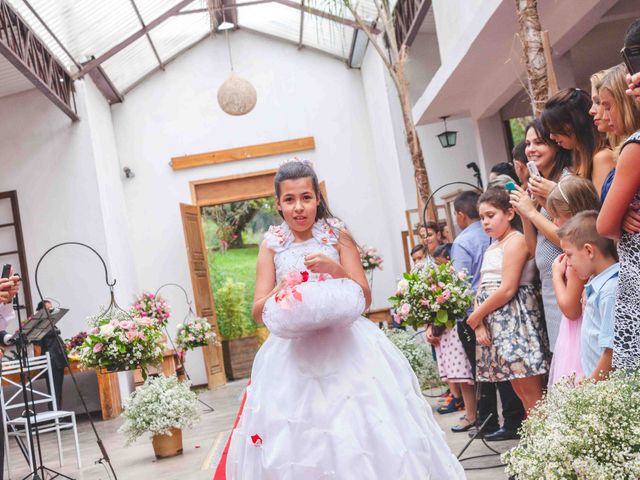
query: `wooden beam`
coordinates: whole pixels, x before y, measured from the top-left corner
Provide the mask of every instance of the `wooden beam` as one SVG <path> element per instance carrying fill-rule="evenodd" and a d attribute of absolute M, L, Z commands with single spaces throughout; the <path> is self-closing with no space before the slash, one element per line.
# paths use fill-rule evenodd
<path fill-rule="evenodd" d="M 254 199 L 273 196 L 274 192 L 274 181 L 277 170 L 266 170 L 245 174 L 241 174 L 218 178 L 194 181 L 190 182 L 190 186 L 192 203 L 200 207 Z"/>
<path fill-rule="evenodd" d="M 100 56 L 84 65 L 82 69 L 76 74 L 76 78 L 81 78 L 95 68 L 128 46 L 177 13 L 183 8 L 193 2 L 193 0 L 183 0 L 168 10 L 145 26 L 122 41 Z"/>
<path fill-rule="evenodd" d="M 36 35 L 28 24 L 6 0 L 0 0 L 0 53 L 36 87 L 73 121 L 79 120 L 75 107 L 73 80 L 64 66 L 60 63 L 42 40 Z"/>
<path fill-rule="evenodd" d="M 315 142 L 314 137 L 305 137 L 297 139 L 268 143 L 222 150 L 172 158 L 170 164 L 173 170 L 177 170 L 196 167 L 249 159 L 281 154 L 310 150 L 315 149 Z"/>
<path fill-rule="evenodd" d="M 275 0 L 273 2 L 299 10 L 302 10 L 306 13 L 330 20 L 356 29 L 360 29 L 360 26 L 353 20 L 347 19 L 343 17 L 329 13 L 325 11 L 307 6 L 302 6 L 301 4 L 291 0 Z M 370 25 L 366 26 L 373 34 L 380 34 L 381 31 Z"/>
<path fill-rule="evenodd" d="M 220 7 L 215 10 L 227 10 L 234 9 L 240 7 L 260 4 L 269 3 L 273 2 L 275 0 L 253 0 L 240 3 L 235 3 Z M 184 10 L 179 12 L 174 15 L 184 15 L 209 12 L 208 8 L 194 8 L 196 9 Z"/>

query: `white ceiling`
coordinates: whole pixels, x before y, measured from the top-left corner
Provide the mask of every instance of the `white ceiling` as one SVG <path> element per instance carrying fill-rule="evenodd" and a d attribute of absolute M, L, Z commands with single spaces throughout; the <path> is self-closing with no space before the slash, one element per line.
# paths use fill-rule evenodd
<path fill-rule="evenodd" d="M 1 55 L 0 56 L 0 97 L 11 95 L 17 93 L 34 88 L 33 84 L 26 79 L 12 64 Z"/>

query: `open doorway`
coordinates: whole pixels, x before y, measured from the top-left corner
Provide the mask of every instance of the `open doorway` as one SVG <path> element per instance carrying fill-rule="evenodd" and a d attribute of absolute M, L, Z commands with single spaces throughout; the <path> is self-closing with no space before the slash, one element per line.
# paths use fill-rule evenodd
<path fill-rule="evenodd" d="M 255 334 L 256 326 L 252 318 L 251 311 L 255 287 L 255 275 L 259 246 L 265 233 L 271 225 L 279 224 L 281 220 L 276 208 L 274 197 L 263 197 L 258 199 L 246 200 L 202 207 L 201 214 L 206 247 L 207 247 L 210 278 L 221 336 L 229 338 L 237 335 L 239 329 L 245 334 Z M 228 298 L 222 297 L 232 295 L 243 292 L 243 303 L 244 317 L 241 325 L 228 325 L 225 320 Z M 228 287 L 234 285 L 236 291 Z"/>

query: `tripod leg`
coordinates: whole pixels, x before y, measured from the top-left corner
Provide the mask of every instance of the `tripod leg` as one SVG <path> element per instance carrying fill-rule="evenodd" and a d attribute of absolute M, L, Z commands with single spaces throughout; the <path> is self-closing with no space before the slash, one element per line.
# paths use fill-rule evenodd
<path fill-rule="evenodd" d="M 215 409 L 211 406 L 199 398 L 198 397 L 198 401 L 207 408 L 208 411 L 211 412 L 215 411 Z"/>

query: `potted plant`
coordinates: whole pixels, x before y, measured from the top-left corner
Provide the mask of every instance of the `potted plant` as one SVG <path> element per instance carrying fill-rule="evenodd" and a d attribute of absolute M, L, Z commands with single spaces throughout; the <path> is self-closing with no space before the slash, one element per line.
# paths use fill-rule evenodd
<path fill-rule="evenodd" d="M 142 387 L 132 393 L 125 402 L 123 415 L 124 423 L 118 431 L 127 434 L 127 446 L 145 433 L 150 433 L 156 458 L 166 458 L 181 454 L 183 450 L 182 441 L 182 430 L 191 427 L 199 418 L 200 414 L 197 404 L 197 395 L 190 390 L 190 382 L 180 382 L 175 376 L 167 377 L 161 375 L 148 378 Z"/>
<path fill-rule="evenodd" d="M 182 352 L 209 345 L 218 345 L 217 336 L 209 322 L 205 318 L 195 317 L 177 325 L 176 334 L 176 346 L 178 350 Z"/>
<path fill-rule="evenodd" d="M 140 318 L 132 317 L 123 311 L 114 309 L 89 319 L 91 328 L 80 349 L 80 361 L 84 367 L 113 371 L 134 370 L 140 367 L 146 376 L 146 366 L 159 364 L 162 360 L 162 353 L 164 346 L 162 339 L 162 333 L 159 326 L 148 318 Z"/>
<path fill-rule="evenodd" d="M 227 376 L 230 380 L 250 377 L 254 357 L 259 347 L 255 333 L 256 326 L 252 319 L 248 319 L 246 312 L 245 284 L 228 278 L 223 285 L 216 293 L 216 308 L 220 333 L 222 339 L 223 359 Z"/>

